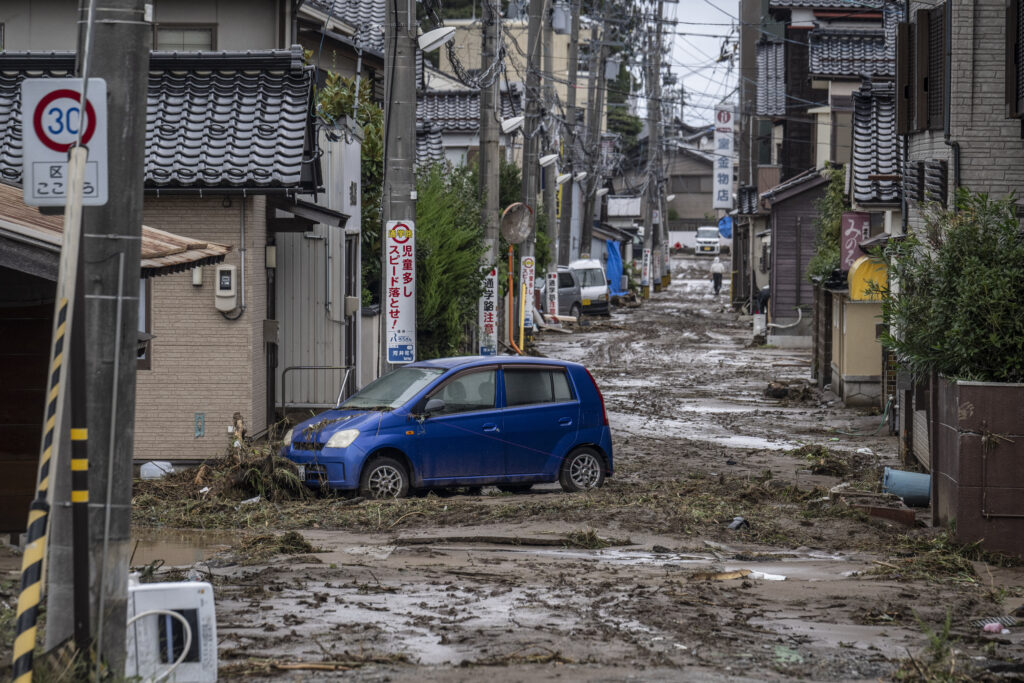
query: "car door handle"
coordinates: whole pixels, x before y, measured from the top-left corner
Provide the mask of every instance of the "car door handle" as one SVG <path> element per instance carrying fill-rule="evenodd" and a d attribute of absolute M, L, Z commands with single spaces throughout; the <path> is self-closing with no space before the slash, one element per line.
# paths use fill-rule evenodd
<path fill-rule="evenodd" d="M 571 417 L 564 417 L 559 419 L 559 425 L 564 426 L 571 426 L 573 421 Z"/>
<path fill-rule="evenodd" d="M 499 430 L 497 425 L 493 423 L 487 423 L 483 425 L 483 431 L 488 432 L 498 432 Z"/>

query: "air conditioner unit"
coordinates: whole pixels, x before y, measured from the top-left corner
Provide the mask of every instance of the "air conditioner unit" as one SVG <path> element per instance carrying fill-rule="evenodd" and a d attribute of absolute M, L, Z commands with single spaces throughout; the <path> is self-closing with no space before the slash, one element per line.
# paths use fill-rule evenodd
<path fill-rule="evenodd" d="M 186 633 L 191 632 L 191 641 L 182 662 L 163 680 L 173 683 L 216 683 L 218 670 L 216 624 L 213 589 L 209 583 L 191 581 L 141 584 L 134 578 L 129 578 L 126 678 L 139 677 L 149 681 L 165 672 L 185 653 Z M 167 612 L 173 612 L 181 616 L 188 625 L 187 629 L 183 621 Z"/>

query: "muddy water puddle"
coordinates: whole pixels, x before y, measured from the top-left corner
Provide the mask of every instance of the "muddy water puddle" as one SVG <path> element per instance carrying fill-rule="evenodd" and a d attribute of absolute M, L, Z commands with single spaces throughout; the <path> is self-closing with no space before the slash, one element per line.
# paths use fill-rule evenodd
<path fill-rule="evenodd" d="M 166 566 L 187 566 L 210 559 L 214 555 L 226 549 L 238 540 L 238 532 L 223 530 L 177 529 L 135 527 L 132 533 L 133 554 L 131 562 L 132 567 L 142 567 L 159 560 Z"/>

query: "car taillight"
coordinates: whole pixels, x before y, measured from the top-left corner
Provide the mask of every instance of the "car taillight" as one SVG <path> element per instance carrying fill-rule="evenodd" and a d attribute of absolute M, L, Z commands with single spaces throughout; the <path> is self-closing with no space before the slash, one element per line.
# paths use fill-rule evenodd
<path fill-rule="evenodd" d="M 593 376 L 587 368 L 584 368 L 593 385 L 594 388 L 598 395 L 601 404 L 603 425 L 608 427 L 609 422 L 602 393 L 599 388 L 597 383 Z"/>

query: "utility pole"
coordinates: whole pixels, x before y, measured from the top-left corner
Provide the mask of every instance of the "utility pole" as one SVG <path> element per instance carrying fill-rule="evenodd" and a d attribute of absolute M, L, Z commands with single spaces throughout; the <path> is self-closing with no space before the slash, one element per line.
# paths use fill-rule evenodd
<path fill-rule="evenodd" d="M 498 253 L 499 180 L 500 176 L 498 103 L 500 98 L 499 79 L 495 78 L 491 84 L 482 86 L 480 93 L 480 134 L 479 175 L 480 191 L 483 201 L 484 238 L 486 247 L 484 267 L 490 267 L 496 265 Z M 498 16 L 493 3 L 497 0 L 483 0 L 482 27 L 481 68 L 486 68 L 495 58 L 498 41 Z"/>
<path fill-rule="evenodd" d="M 586 150 L 592 161 L 589 165 L 590 172 L 585 184 L 586 189 L 583 202 L 583 220 L 581 228 L 581 256 L 590 252 L 592 240 L 595 203 L 594 193 L 603 180 L 600 176 L 602 147 L 601 142 L 601 124 L 603 117 L 603 104 L 605 87 L 605 61 L 608 52 L 604 41 L 605 33 L 602 26 L 601 32 L 596 25 L 592 30 L 590 77 L 591 86 L 589 90 L 588 111 L 588 130 Z"/>
<path fill-rule="evenodd" d="M 546 216 L 546 228 L 549 239 L 549 250 L 547 272 L 550 274 L 557 273 L 558 249 L 558 232 L 556 204 L 556 187 L 555 176 L 558 174 L 554 165 L 550 165 L 544 169 L 544 181 L 543 200 Z M 545 78 L 543 88 L 544 109 L 549 117 L 554 110 L 555 92 L 553 77 L 553 44 L 552 5 L 548 2 L 548 7 L 544 13 L 542 30 L 543 40 L 543 72 Z M 548 131 L 548 139 L 554 139 L 553 131 Z M 551 152 L 549 147 L 546 151 Z"/>
<path fill-rule="evenodd" d="M 388 300 L 388 259 L 385 230 L 389 221 L 415 221 L 416 210 L 414 164 L 415 160 L 416 102 L 416 73 L 415 69 L 416 23 L 413 0 L 396 0 L 388 5 L 388 17 L 385 29 L 385 173 L 383 199 L 383 218 L 381 248 L 381 304 L 386 307 Z M 381 374 L 388 369 L 388 311 L 385 307 L 381 316 Z M 410 334 L 415 343 L 415 325 Z M 414 308 L 411 320 L 416 321 Z"/>
<path fill-rule="evenodd" d="M 124 675 L 128 570 L 130 549 L 130 522 L 138 323 L 148 67 L 152 33 L 144 0 L 99 0 L 94 10 L 90 76 L 106 79 L 108 97 L 108 175 L 110 187 L 117 188 L 106 205 L 86 208 L 83 213 L 84 301 L 86 348 L 89 484 L 89 525 L 91 564 L 91 611 L 96 649 L 115 679 Z M 79 13 L 80 45 L 84 45 L 89 1 L 81 0 Z"/>
<path fill-rule="evenodd" d="M 527 71 L 525 82 L 526 96 L 526 104 L 524 128 L 524 146 L 522 176 L 523 201 L 530 209 L 530 229 L 529 236 L 522 246 L 521 257 L 534 256 L 536 239 L 536 222 L 537 198 L 539 183 L 538 146 L 539 138 L 538 134 L 540 113 L 539 101 L 540 93 L 540 41 L 541 17 L 545 0 L 530 0 L 528 24 Z"/>
<path fill-rule="evenodd" d="M 570 160 L 563 169 L 574 173 L 578 170 L 574 163 L 577 132 L 576 100 L 578 61 L 578 52 L 581 0 L 571 0 L 571 32 L 568 47 L 568 81 L 566 115 L 568 119 L 565 129 L 565 139 L 562 158 Z M 570 178 L 562 186 L 561 216 L 558 234 L 559 249 L 558 263 L 567 265 L 570 261 L 571 247 L 571 231 L 573 207 L 574 180 Z"/>
<path fill-rule="evenodd" d="M 660 183 L 662 174 L 660 141 L 661 111 L 661 72 L 662 18 L 663 2 L 659 0 L 656 18 L 655 41 L 648 40 L 648 48 L 646 57 L 647 77 L 648 164 L 647 175 L 647 199 L 645 209 L 645 221 L 644 250 L 650 250 L 649 282 L 644 291 L 644 298 L 649 297 L 650 290 L 659 291 L 661 287 L 662 269 L 657 266 L 660 262 L 658 251 L 661 244 L 661 226 L 663 222 Z M 654 220 L 656 210 L 659 219 L 657 229 Z"/>

